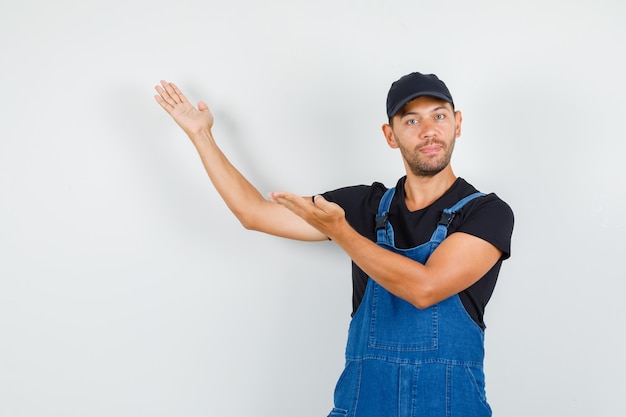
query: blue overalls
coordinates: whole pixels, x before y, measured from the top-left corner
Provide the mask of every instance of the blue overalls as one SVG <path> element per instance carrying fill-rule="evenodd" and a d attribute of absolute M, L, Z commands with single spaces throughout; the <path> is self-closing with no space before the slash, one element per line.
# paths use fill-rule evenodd
<path fill-rule="evenodd" d="M 393 295 L 369 277 L 364 297 L 350 324 L 346 353 L 346 366 L 335 388 L 335 405 L 329 417 L 457 417 L 492 416 L 485 396 L 483 366 L 484 350 L 484 332 L 467 313 L 457 294 L 431 307 L 421 310 Z M 445 210 L 439 223 L 429 242 L 410 249 L 395 248 L 393 228 L 386 218 L 396 188 L 391 188 L 382 196 L 376 220 L 378 245 L 424 264 L 430 255 L 446 236 L 448 227 L 455 213 L 469 201 L 484 194 L 478 193 L 466 197 L 450 208 Z"/>

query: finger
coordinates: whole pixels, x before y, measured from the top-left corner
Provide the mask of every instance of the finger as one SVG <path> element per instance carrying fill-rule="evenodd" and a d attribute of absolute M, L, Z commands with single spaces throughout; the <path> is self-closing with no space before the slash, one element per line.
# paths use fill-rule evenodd
<path fill-rule="evenodd" d="M 322 195 L 320 194 L 313 196 L 313 203 L 317 205 L 318 204 L 323 204 L 323 202 L 327 202 L 326 201 Z"/>
<path fill-rule="evenodd" d="M 173 109 L 177 102 L 172 98 L 170 94 L 166 89 L 161 86 L 156 85 L 155 89 L 159 94 L 160 99 L 156 99 L 165 109 L 169 111 L 169 110 Z M 160 81 L 162 85 L 168 84 L 164 81 Z"/>
<path fill-rule="evenodd" d="M 171 113 L 173 109 L 173 105 L 172 105 L 165 100 L 163 98 L 160 92 L 159 94 L 154 96 L 154 97 L 157 102 L 163 109 L 169 113 Z"/>
<path fill-rule="evenodd" d="M 287 192 L 278 192 L 274 193 L 275 198 L 284 200 L 289 202 L 295 205 L 301 205 L 303 204 L 305 200 L 301 197 L 297 195 Z"/>
<path fill-rule="evenodd" d="M 323 197 L 323 196 L 318 194 L 313 197 L 313 201 L 314 205 L 323 211 L 328 212 L 334 205 Z"/>
<path fill-rule="evenodd" d="M 162 94 L 163 98 L 169 103 L 173 105 L 180 103 L 181 101 L 172 83 L 167 82 L 163 80 L 161 80 L 161 85 L 166 94 L 164 95 Z"/>
<path fill-rule="evenodd" d="M 277 198 L 277 192 L 270 192 L 266 194 L 271 202 L 278 203 Z"/>
<path fill-rule="evenodd" d="M 163 100 L 161 96 L 159 95 L 155 95 L 154 97 L 158 104 L 169 113 L 171 109 L 171 106 Z"/>
<path fill-rule="evenodd" d="M 326 216 L 337 217 L 345 217 L 345 212 L 342 207 L 335 203 L 327 200 L 321 195 L 316 195 L 314 198 L 314 202 L 315 206 L 320 211 L 317 213 L 322 213 Z"/>
<path fill-rule="evenodd" d="M 166 82 L 164 81 L 160 81 L 168 95 L 175 104 L 183 103 L 183 102 L 187 101 L 186 97 L 180 91 L 176 86 L 174 83 Z"/>
<path fill-rule="evenodd" d="M 271 195 L 271 200 L 275 202 L 280 204 L 284 206 L 291 206 L 292 204 L 289 193 L 281 192 L 272 192 Z"/>
<path fill-rule="evenodd" d="M 307 207 L 311 207 L 312 203 L 310 200 L 306 201 L 301 197 L 291 193 L 283 192 L 275 192 L 271 194 L 272 200 L 281 205 L 296 213 L 301 213 L 306 211 Z"/>
<path fill-rule="evenodd" d="M 172 89 L 178 100 L 183 103 L 188 102 L 188 101 L 186 97 L 174 83 L 169 83 L 169 85 Z"/>

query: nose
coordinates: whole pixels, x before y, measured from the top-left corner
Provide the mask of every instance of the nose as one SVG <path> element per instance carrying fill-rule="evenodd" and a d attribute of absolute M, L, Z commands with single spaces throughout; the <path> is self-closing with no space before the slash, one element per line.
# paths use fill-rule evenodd
<path fill-rule="evenodd" d="M 434 138 L 436 136 L 436 132 L 435 125 L 433 121 L 427 118 L 426 119 L 422 121 L 421 126 L 420 137 L 421 137 L 426 140 Z"/>

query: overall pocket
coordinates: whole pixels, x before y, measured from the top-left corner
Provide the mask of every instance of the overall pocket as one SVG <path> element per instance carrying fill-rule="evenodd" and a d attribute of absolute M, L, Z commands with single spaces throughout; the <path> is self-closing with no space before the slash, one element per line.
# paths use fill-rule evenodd
<path fill-rule="evenodd" d="M 452 415 L 460 415 L 472 417 L 491 417 L 492 412 L 486 398 L 485 391 L 484 376 L 482 367 L 466 365 L 458 365 L 452 367 L 450 406 Z"/>
<path fill-rule="evenodd" d="M 370 348 L 401 352 L 421 351 L 434 350 L 438 348 L 438 305 L 421 310 L 406 301 L 394 296 L 378 284 L 372 281 L 374 286 L 372 297 L 372 308 L 370 320 L 370 332 L 368 342 Z"/>
<path fill-rule="evenodd" d="M 348 412 L 354 408 L 357 402 L 361 384 L 362 365 L 362 361 L 347 361 L 346 365 L 336 385 L 334 392 L 334 408 L 330 415 L 331 416 L 345 416 Z"/>

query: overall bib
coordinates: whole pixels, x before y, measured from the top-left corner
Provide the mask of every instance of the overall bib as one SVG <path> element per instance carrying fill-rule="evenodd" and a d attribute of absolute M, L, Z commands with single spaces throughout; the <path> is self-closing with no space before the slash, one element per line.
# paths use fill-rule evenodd
<path fill-rule="evenodd" d="M 421 310 L 393 295 L 369 277 L 364 297 L 350 324 L 346 353 L 346 366 L 335 388 L 334 408 L 328 417 L 479 417 L 492 416 L 485 396 L 483 366 L 484 350 L 484 332 L 467 313 L 457 294 L 431 307 Z M 378 245 L 424 264 L 430 255 L 446 236 L 448 227 L 455 213 L 469 201 L 485 194 L 477 193 L 470 195 L 444 211 L 438 225 L 429 242 L 410 249 L 395 248 L 393 228 L 386 218 L 396 188 L 391 188 L 382 196 L 376 219 Z"/>

